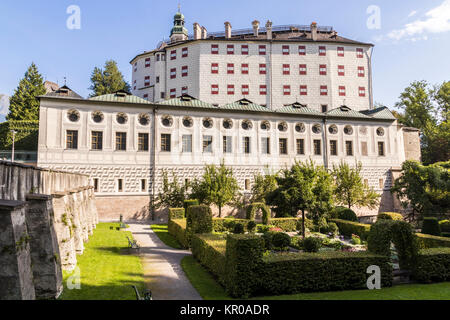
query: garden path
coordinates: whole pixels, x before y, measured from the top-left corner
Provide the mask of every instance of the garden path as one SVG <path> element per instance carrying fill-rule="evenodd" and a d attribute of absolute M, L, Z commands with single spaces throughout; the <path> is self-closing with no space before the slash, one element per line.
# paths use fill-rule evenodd
<path fill-rule="evenodd" d="M 151 289 L 154 300 L 203 300 L 197 292 L 185 275 L 181 267 L 181 261 L 186 255 L 191 255 L 190 251 L 173 249 L 164 244 L 153 231 L 148 223 L 129 223 L 129 227 L 128 231 L 132 232 L 134 238 L 141 247 L 139 254 L 142 260 L 146 288 Z"/>

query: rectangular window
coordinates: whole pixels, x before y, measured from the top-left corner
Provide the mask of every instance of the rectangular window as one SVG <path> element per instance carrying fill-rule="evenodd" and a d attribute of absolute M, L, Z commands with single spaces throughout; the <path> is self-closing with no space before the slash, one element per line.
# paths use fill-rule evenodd
<path fill-rule="evenodd" d="M 346 87 L 344 86 L 339 86 L 339 96 L 346 96 Z"/>
<path fill-rule="evenodd" d="M 160 95 L 161 99 L 165 99 L 165 92 L 161 92 Z"/>
<path fill-rule="evenodd" d="M 332 156 L 336 156 L 338 155 L 337 144 L 337 140 L 331 140 L 330 143 L 330 153 Z"/>
<path fill-rule="evenodd" d="M 219 72 L 219 64 L 217 63 L 212 63 L 211 66 L 211 73 L 214 74 L 218 74 Z"/>
<path fill-rule="evenodd" d="M 219 93 L 219 85 L 215 84 L 211 85 L 211 94 L 214 95 L 218 95 Z"/>
<path fill-rule="evenodd" d="M 367 142 L 361 142 L 361 150 L 362 156 L 368 156 L 368 147 Z"/>
<path fill-rule="evenodd" d="M 98 192 L 99 190 L 99 180 L 98 178 L 94 178 L 93 183 L 94 181 L 94 192 Z"/>
<path fill-rule="evenodd" d="M 235 93 L 235 86 L 233 85 L 228 85 L 227 88 L 227 94 L 230 95 L 234 95 Z"/>
<path fill-rule="evenodd" d="M 379 179 L 379 187 L 380 189 L 384 189 L 384 179 Z"/>
<path fill-rule="evenodd" d="M 138 136 L 138 151 L 149 151 L 149 134 L 147 133 L 139 133 Z"/>
<path fill-rule="evenodd" d="M 248 191 L 251 189 L 251 184 L 249 179 L 245 179 L 245 190 Z"/>
<path fill-rule="evenodd" d="M 366 91 L 365 87 L 359 87 L 358 91 L 359 95 L 359 97 L 365 97 L 366 95 Z"/>
<path fill-rule="evenodd" d="M 304 139 L 297 139 L 296 143 L 297 155 L 304 155 L 305 153 L 304 143 Z"/>
<path fill-rule="evenodd" d="M 385 153 L 384 142 L 378 142 L 378 155 L 381 156 L 385 156 Z"/>
<path fill-rule="evenodd" d="M 171 135 L 169 134 L 161 134 L 161 152 L 171 152 Z"/>
<path fill-rule="evenodd" d="M 307 95 L 307 85 L 301 85 L 300 88 L 300 95 L 305 96 Z"/>
<path fill-rule="evenodd" d="M 183 66 L 182 69 L 182 77 L 187 77 L 188 75 L 188 66 Z"/>
<path fill-rule="evenodd" d="M 186 47 L 184 48 L 182 48 L 182 57 L 184 58 L 188 57 L 188 48 Z"/>
<path fill-rule="evenodd" d="M 148 100 L 149 95 L 148 94 L 144 94 L 143 97 L 144 99 Z"/>
<path fill-rule="evenodd" d="M 338 76 L 345 76 L 345 67 L 343 65 L 339 65 L 338 68 Z"/>
<path fill-rule="evenodd" d="M 322 113 L 326 113 L 328 110 L 328 106 L 326 105 L 322 105 L 321 107 Z"/>
<path fill-rule="evenodd" d="M 298 49 L 299 55 L 306 55 L 306 46 L 299 46 Z"/>
<path fill-rule="evenodd" d="M 145 68 L 149 68 L 151 65 L 151 59 L 150 58 L 146 58 L 145 61 Z"/>
<path fill-rule="evenodd" d="M 287 139 L 285 138 L 280 138 L 279 141 L 279 153 L 282 155 L 287 155 L 288 153 Z"/>
<path fill-rule="evenodd" d="M 262 74 L 266 74 L 266 64 L 260 64 L 259 67 L 259 73 Z"/>
<path fill-rule="evenodd" d="M 78 131 L 68 130 L 66 134 L 66 148 L 75 150 L 78 149 Z"/>
<path fill-rule="evenodd" d="M 188 93 L 188 88 L 189 87 L 186 86 L 182 87 L 181 91 L 181 95 L 187 95 Z"/>
<path fill-rule="evenodd" d="M 270 138 L 266 137 L 263 137 L 261 140 L 262 155 L 263 154 L 270 154 Z"/>
<path fill-rule="evenodd" d="M 185 153 L 192 153 L 192 135 L 183 135 L 182 138 L 182 152 Z"/>
<path fill-rule="evenodd" d="M 227 45 L 227 54 L 230 55 L 234 55 L 234 45 Z"/>
<path fill-rule="evenodd" d="M 172 50 L 170 53 L 170 59 L 172 60 L 176 60 L 177 56 L 177 52 L 176 50 Z"/>
<path fill-rule="evenodd" d="M 267 93 L 267 86 L 265 85 L 260 85 L 260 95 L 266 95 Z"/>
<path fill-rule="evenodd" d="M 249 74 L 249 65 L 247 64 L 242 64 L 241 67 L 241 73 L 244 74 Z"/>
<path fill-rule="evenodd" d="M 283 95 L 290 95 L 291 93 L 291 89 L 290 85 L 284 85 L 283 88 Z"/>
<path fill-rule="evenodd" d="M 126 138 L 127 134 L 123 132 L 116 132 L 116 150 L 119 151 L 126 151 Z"/>
<path fill-rule="evenodd" d="M 230 63 L 228 64 L 227 65 L 227 74 L 234 74 L 234 64 Z"/>
<path fill-rule="evenodd" d="M 212 148 L 212 144 L 213 138 L 212 136 L 203 136 L 203 152 L 206 153 L 211 153 L 213 152 Z"/>
<path fill-rule="evenodd" d="M 357 54 L 357 58 L 363 58 L 364 54 L 363 53 L 363 49 L 361 48 L 357 48 L 356 50 Z"/>
<path fill-rule="evenodd" d="M 320 65 L 319 68 L 319 74 L 322 75 L 327 75 L 327 66 L 325 65 Z"/>
<path fill-rule="evenodd" d="M 147 180 L 145 179 L 141 179 L 141 192 L 146 192 L 147 190 Z"/>
<path fill-rule="evenodd" d="M 319 49 L 319 56 L 326 56 L 326 47 L 324 46 L 320 46 Z"/>
<path fill-rule="evenodd" d="M 302 75 L 307 75 L 307 65 L 305 64 L 300 64 L 299 67 L 299 74 Z"/>
<path fill-rule="evenodd" d="M 92 142 L 91 145 L 92 150 L 101 150 L 104 148 L 102 147 L 103 141 L 103 132 L 97 131 L 92 131 L 91 142 Z"/>
<path fill-rule="evenodd" d="M 160 61 L 160 55 L 158 55 L 160 54 L 156 55 L 156 61 Z"/>
<path fill-rule="evenodd" d="M 171 99 L 176 98 L 176 89 L 174 88 L 175 89 L 171 89 L 170 92 L 170 97 Z"/>
<path fill-rule="evenodd" d="M 118 192 L 123 192 L 123 179 L 118 179 L 118 183 L 117 184 L 118 188 Z"/>
<path fill-rule="evenodd" d="M 316 155 L 317 156 L 322 154 L 321 144 L 321 140 L 314 140 L 314 155 Z"/>
<path fill-rule="evenodd" d="M 144 80 L 144 86 L 146 87 L 150 86 L 150 76 L 146 76 Z"/>
<path fill-rule="evenodd" d="M 212 44 L 211 47 L 211 54 L 219 54 L 219 45 L 215 44 Z"/>
<path fill-rule="evenodd" d="M 243 152 L 246 154 L 250 154 L 251 152 L 250 137 L 243 137 Z"/>
<path fill-rule="evenodd" d="M 365 68 L 363 66 L 359 66 L 358 69 L 358 77 L 365 77 Z"/>
<path fill-rule="evenodd" d="M 290 50 L 289 45 L 283 45 L 282 48 L 282 54 L 284 55 L 288 55 L 290 54 Z"/>
<path fill-rule="evenodd" d="M 242 95 L 249 95 L 249 85 L 242 85 Z"/>
<path fill-rule="evenodd" d="M 156 78 L 156 83 L 160 83 L 160 78 L 158 75 Z"/>
<path fill-rule="evenodd" d="M 266 45 L 259 45 L 259 55 L 266 55 Z"/>
<path fill-rule="evenodd" d="M 353 156 L 353 142 L 351 141 L 346 141 L 346 155 L 349 156 Z"/>
<path fill-rule="evenodd" d="M 241 48 L 241 54 L 244 55 L 248 55 L 249 53 L 249 46 L 247 45 L 242 45 Z"/>
<path fill-rule="evenodd" d="M 170 77 L 171 79 L 175 79 L 176 77 L 176 68 L 172 68 L 170 71 Z"/>
<path fill-rule="evenodd" d="M 232 153 L 232 137 L 230 136 L 223 136 L 223 153 Z"/>
<path fill-rule="evenodd" d="M 320 86 L 320 95 L 323 96 L 327 96 L 328 94 L 328 90 L 327 86 Z"/>
<path fill-rule="evenodd" d="M 290 75 L 290 65 L 288 64 L 283 64 L 283 75 Z"/>
<path fill-rule="evenodd" d="M 344 57 L 344 49 L 345 51 L 344 47 L 338 47 L 337 49 L 337 53 L 338 57 Z"/>

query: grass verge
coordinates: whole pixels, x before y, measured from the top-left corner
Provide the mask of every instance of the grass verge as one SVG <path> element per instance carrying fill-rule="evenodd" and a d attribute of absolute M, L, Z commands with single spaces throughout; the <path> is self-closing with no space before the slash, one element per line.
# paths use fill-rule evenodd
<path fill-rule="evenodd" d="M 168 225 L 152 225 L 151 227 L 161 241 L 168 246 L 175 249 L 183 249 L 182 247 L 176 239 L 176 238 L 171 235 L 168 231 Z"/>

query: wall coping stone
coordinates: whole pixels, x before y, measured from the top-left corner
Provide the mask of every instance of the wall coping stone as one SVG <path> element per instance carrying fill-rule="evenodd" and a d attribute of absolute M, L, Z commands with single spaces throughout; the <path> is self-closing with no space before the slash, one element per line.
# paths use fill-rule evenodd
<path fill-rule="evenodd" d="M 10 210 L 24 207 L 25 205 L 26 207 L 26 202 L 22 201 L 10 200 L 0 200 L 0 210 Z"/>
<path fill-rule="evenodd" d="M 27 194 L 26 197 L 26 201 L 31 200 L 46 201 L 51 199 L 52 197 L 53 196 L 42 194 Z"/>

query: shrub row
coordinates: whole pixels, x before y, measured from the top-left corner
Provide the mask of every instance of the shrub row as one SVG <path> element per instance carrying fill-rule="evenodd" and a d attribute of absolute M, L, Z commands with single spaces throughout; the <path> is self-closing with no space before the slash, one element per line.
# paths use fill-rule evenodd
<path fill-rule="evenodd" d="M 244 230 L 247 230 L 247 227 L 248 223 L 252 220 L 240 219 L 214 218 L 213 221 L 213 228 L 214 232 L 224 232 L 228 231 L 229 232 L 233 232 L 234 228 L 234 226 L 238 223 L 240 223 L 244 225 Z"/>
<path fill-rule="evenodd" d="M 209 206 L 201 205 L 197 205 L 193 206 L 189 206 L 187 211 L 186 226 L 186 231 L 189 244 L 192 237 L 195 234 L 212 233 L 213 229 L 213 221 L 211 208 Z"/>
<path fill-rule="evenodd" d="M 402 214 L 393 212 L 386 212 L 382 213 L 379 213 L 377 217 L 378 220 L 390 220 L 399 221 L 403 221 L 403 217 Z"/>
<path fill-rule="evenodd" d="M 226 259 L 225 255 L 226 251 L 226 239 L 218 235 L 210 234 L 197 234 L 192 237 L 191 241 L 192 253 L 194 257 L 214 275 L 219 281 L 223 286 L 225 284 L 226 266 Z"/>
<path fill-rule="evenodd" d="M 423 219 L 422 232 L 423 234 L 427 234 L 430 235 L 439 236 L 441 235 L 441 231 L 439 221 L 434 217 L 426 217 Z"/>
<path fill-rule="evenodd" d="M 442 233 L 450 233 L 450 220 L 443 220 L 439 222 L 440 228 Z"/>
<path fill-rule="evenodd" d="M 184 219 L 185 217 L 185 209 L 183 208 L 169 208 L 169 221 L 171 220 Z"/>
<path fill-rule="evenodd" d="M 262 203 L 253 203 L 247 207 L 246 216 L 247 220 L 255 220 L 255 216 L 257 211 L 260 210 L 262 211 L 262 218 L 263 224 L 267 224 L 266 225 L 270 223 L 271 215 L 271 210 L 266 204 Z"/>
<path fill-rule="evenodd" d="M 302 219 L 300 218 L 274 218 L 270 220 L 270 225 L 281 229 L 286 232 L 294 232 L 300 230 L 301 230 L 301 223 Z M 312 229 L 314 225 L 312 221 L 307 219 L 305 221 L 305 227 L 309 229 Z"/>
<path fill-rule="evenodd" d="M 189 247 L 189 242 L 186 230 L 186 220 L 184 219 L 173 219 L 168 222 L 168 230 L 171 235 L 175 237 L 178 242 L 180 243 L 183 248 L 188 249 Z"/>
<path fill-rule="evenodd" d="M 338 227 L 341 234 L 345 236 L 350 237 L 354 234 L 359 236 L 362 240 L 366 240 L 370 231 L 371 226 L 367 224 L 363 224 L 355 222 L 338 219 L 331 219 L 330 221 L 335 223 Z"/>
<path fill-rule="evenodd" d="M 425 249 L 420 251 L 416 261 L 415 269 L 413 274 L 415 279 L 421 282 L 427 283 L 432 282 L 441 282 L 450 281 L 450 248 L 433 248 L 431 249 Z"/>
<path fill-rule="evenodd" d="M 418 240 L 419 248 L 424 249 L 442 247 L 450 247 L 450 238 L 434 236 L 426 234 L 416 233 L 416 235 Z"/>

